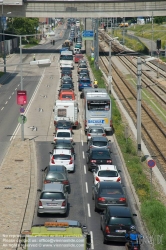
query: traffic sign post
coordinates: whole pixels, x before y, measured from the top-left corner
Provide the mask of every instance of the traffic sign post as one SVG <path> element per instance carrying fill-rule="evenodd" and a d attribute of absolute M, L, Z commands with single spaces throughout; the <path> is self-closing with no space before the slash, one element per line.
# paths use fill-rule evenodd
<path fill-rule="evenodd" d="M 152 168 L 155 167 L 156 163 L 155 161 L 151 159 L 152 160 L 148 160 L 147 164 L 148 164 L 149 169 L 150 167 L 150 197 L 152 201 Z"/>
<path fill-rule="evenodd" d="M 95 33 L 91 30 L 86 30 L 82 31 L 82 39 L 85 40 L 93 40 L 94 34 Z"/>
<path fill-rule="evenodd" d="M 24 109 L 23 105 L 27 104 L 27 92 L 23 90 L 18 90 L 17 93 L 17 104 L 20 105 L 21 105 L 20 110 L 20 115 L 18 119 L 18 121 L 21 125 L 21 140 L 24 141 L 24 124 L 26 121 L 26 117 L 22 114 L 24 113 Z"/>

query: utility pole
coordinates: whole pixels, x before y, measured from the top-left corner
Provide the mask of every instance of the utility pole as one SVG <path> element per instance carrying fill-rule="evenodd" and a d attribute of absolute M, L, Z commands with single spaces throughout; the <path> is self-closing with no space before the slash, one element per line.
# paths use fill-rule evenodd
<path fill-rule="evenodd" d="M 111 95 L 112 85 L 112 75 L 111 68 L 112 70 L 111 59 L 111 48 L 112 44 L 110 39 L 109 44 L 109 66 L 108 81 L 108 91 Z"/>
<path fill-rule="evenodd" d="M 138 156 L 141 156 L 141 90 L 142 88 L 141 83 L 142 67 L 142 62 L 140 57 L 138 57 L 137 60 L 137 152 Z"/>
<path fill-rule="evenodd" d="M 95 68 L 98 69 L 99 69 L 98 63 L 99 57 L 99 51 L 98 36 L 98 19 L 95 19 L 95 61 L 94 59 L 95 64 Z"/>
<path fill-rule="evenodd" d="M 153 27 L 154 29 L 153 24 L 153 11 L 152 13 L 152 21 L 151 34 L 152 32 L 151 37 L 151 58 L 153 55 L 153 45 L 154 35 L 154 31 Z"/>
<path fill-rule="evenodd" d="M 2 31 L 3 35 L 3 40 L 4 52 L 3 56 L 4 62 L 4 73 L 6 73 L 6 57 L 5 44 L 5 40 L 4 27 L 4 16 L 3 5 L 3 1 L 2 3 L 2 25 L 3 33 Z"/>
<path fill-rule="evenodd" d="M 123 47 L 125 42 L 124 41 L 124 34 L 125 22 L 125 17 L 123 17 L 123 28 L 122 26 L 123 30 Z"/>

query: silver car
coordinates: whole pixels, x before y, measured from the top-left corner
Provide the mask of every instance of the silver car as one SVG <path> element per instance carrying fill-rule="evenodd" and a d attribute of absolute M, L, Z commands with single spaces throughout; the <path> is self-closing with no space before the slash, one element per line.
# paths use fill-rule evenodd
<path fill-rule="evenodd" d="M 105 138 L 106 134 L 104 128 L 101 126 L 90 126 L 87 131 L 87 143 L 92 137 L 93 136 L 104 136 Z"/>
<path fill-rule="evenodd" d="M 88 140 L 88 150 L 91 148 L 102 148 L 111 149 L 110 146 L 110 144 L 111 140 L 108 140 L 108 138 L 104 136 L 92 136 L 91 139 Z"/>
<path fill-rule="evenodd" d="M 43 190 L 41 191 L 38 208 L 38 216 L 45 213 L 54 214 L 64 214 L 66 217 L 68 205 L 68 194 L 65 185 L 61 184 L 53 183 L 48 183 L 43 185 Z"/>

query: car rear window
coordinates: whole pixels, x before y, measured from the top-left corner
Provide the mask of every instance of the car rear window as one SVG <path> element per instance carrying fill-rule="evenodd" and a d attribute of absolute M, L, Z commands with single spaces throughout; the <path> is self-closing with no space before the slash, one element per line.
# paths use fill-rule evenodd
<path fill-rule="evenodd" d="M 92 152 L 92 158 L 97 159 L 95 160 L 100 159 L 110 159 L 111 158 L 109 152 L 103 151 L 105 152 L 101 151 L 96 151 Z"/>
<path fill-rule="evenodd" d="M 105 141 L 94 141 L 93 144 L 95 146 L 102 147 L 107 146 L 107 142 Z"/>
<path fill-rule="evenodd" d="M 72 99 L 73 96 L 71 95 L 64 94 L 63 93 L 62 98 L 67 99 Z"/>
<path fill-rule="evenodd" d="M 71 148 L 71 144 L 69 143 L 58 143 L 55 145 L 55 149 L 56 147 L 58 149 L 59 147 L 59 149 L 62 148 L 70 149 Z"/>
<path fill-rule="evenodd" d="M 90 133 L 104 133 L 103 129 L 90 129 Z"/>
<path fill-rule="evenodd" d="M 57 155 L 53 155 L 54 159 L 57 160 L 70 160 L 71 156 L 70 155 L 56 154 Z"/>
<path fill-rule="evenodd" d="M 57 126 L 66 127 L 72 126 L 71 125 L 71 123 L 66 121 L 64 122 L 62 122 L 58 121 Z"/>
<path fill-rule="evenodd" d="M 124 217 L 117 218 L 119 217 L 111 217 L 109 221 L 109 224 L 112 225 L 129 225 L 127 226 L 133 225 L 133 221 L 131 217 L 123 218 Z"/>
<path fill-rule="evenodd" d="M 101 195 L 112 195 L 123 194 L 122 190 L 118 188 L 102 188 L 100 192 Z"/>
<path fill-rule="evenodd" d="M 70 133 L 66 132 L 58 132 L 57 135 L 57 137 L 61 137 L 66 138 L 64 137 L 70 138 Z"/>
<path fill-rule="evenodd" d="M 118 175 L 117 171 L 103 170 L 102 170 L 98 172 L 98 176 L 103 177 L 117 177 Z"/>
<path fill-rule="evenodd" d="M 54 181 L 59 180 L 65 180 L 66 179 L 64 174 L 55 172 L 51 172 L 47 174 L 49 175 L 46 176 L 46 180 L 50 180 Z"/>
<path fill-rule="evenodd" d="M 41 195 L 40 199 L 46 199 L 50 200 L 48 199 L 55 200 L 53 199 L 57 200 L 64 199 L 65 198 L 63 193 L 59 192 L 43 192 Z"/>

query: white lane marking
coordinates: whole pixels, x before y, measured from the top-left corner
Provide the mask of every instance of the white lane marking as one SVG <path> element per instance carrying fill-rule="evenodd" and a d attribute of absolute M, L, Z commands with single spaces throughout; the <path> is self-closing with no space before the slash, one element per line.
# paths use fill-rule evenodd
<path fill-rule="evenodd" d="M 12 96 L 14 93 L 13 91 Z"/>
<path fill-rule="evenodd" d="M 20 85 L 19 83 L 18 86 Z"/>
<path fill-rule="evenodd" d="M 83 133 L 82 129 L 81 128 L 81 133 Z"/>
<path fill-rule="evenodd" d="M 17 88 L 14 89 L 17 90 Z"/>
<path fill-rule="evenodd" d="M 36 87 L 36 88 L 33 94 L 27 107 L 25 111 L 24 115 L 26 115 L 35 97 L 42 81 L 44 77 L 45 69 L 47 68 L 45 68 L 41 77 L 37 86 Z M 13 136 L 11 136 L 10 141 L 15 138 L 17 133 L 18 133 L 19 127 L 20 129 L 21 124 L 18 124 L 13 134 Z"/>
<path fill-rule="evenodd" d="M 87 205 L 88 211 L 88 216 L 91 217 L 90 206 L 89 202 Z"/>
<path fill-rule="evenodd" d="M 82 142 L 82 147 L 83 145 L 83 140 Z"/>
<path fill-rule="evenodd" d="M 85 158 L 84 151 L 83 153 L 82 151 L 83 157 L 84 160 Z"/>
<path fill-rule="evenodd" d="M 0 109 L 3 110 L 5 108 L 3 107 Z"/>
<path fill-rule="evenodd" d="M 88 185 L 86 181 L 85 183 L 86 189 L 86 193 L 88 193 Z"/>
<path fill-rule="evenodd" d="M 86 166 L 84 164 L 84 172 L 86 175 Z"/>
<path fill-rule="evenodd" d="M 8 98 L 11 99 L 11 96 Z"/>
<path fill-rule="evenodd" d="M 90 231 L 91 239 L 91 249 L 94 249 L 94 244 L 93 237 L 93 233 L 94 232 Z"/>
<path fill-rule="evenodd" d="M 7 100 L 5 104 L 9 103 L 8 102 Z"/>

